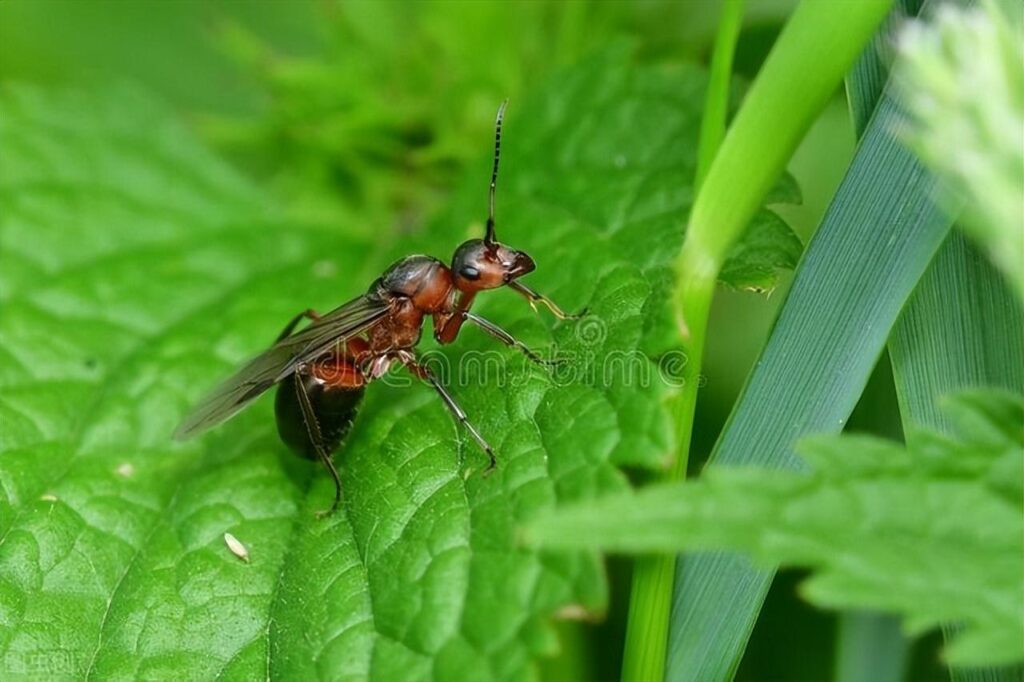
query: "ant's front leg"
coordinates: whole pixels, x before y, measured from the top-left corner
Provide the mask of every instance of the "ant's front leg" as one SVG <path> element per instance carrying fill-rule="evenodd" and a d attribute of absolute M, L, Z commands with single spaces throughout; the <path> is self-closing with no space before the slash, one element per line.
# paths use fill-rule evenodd
<path fill-rule="evenodd" d="M 320 320 L 320 315 L 312 309 L 307 309 L 291 319 L 279 335 L 275 341 L 275 343 L 279 342 L 291 335 L 295 328 L 302 319 L 307 318 L 314 322 Z"/>
<path fill-rule="evenodd" d="M 495 468 L 497 460 L 493 449 L 469 420 L 465 412 L 439 381 L 429 367 L 420 363 L 412 352 L 402 350 L 395 353 L 403 365 L 419 378 L 427 382 L 434 388 L 456 420 L 460 422 L 475 440 L 479 446 L 489 457 L 488 467 L 484 471 L 485 476 Z"/>
<path fill-rule="evenodd" d="M 515 348 L 536 364 L 547 367 L 557 366 L 562 362 L 558 359 L 545 359 L 539 355 L 525 344 L 497 325 L 484 318 L 464 310 L 461 314 L 469 321 L 476 325 L 491 336 L 497 339 L 506 345 Z"/>

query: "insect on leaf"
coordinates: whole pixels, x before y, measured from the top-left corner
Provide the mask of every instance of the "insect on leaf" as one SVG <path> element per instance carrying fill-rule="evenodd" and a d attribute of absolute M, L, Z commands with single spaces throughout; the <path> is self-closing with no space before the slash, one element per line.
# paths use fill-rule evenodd
<path fill-rule="evenodd" d="M 498 452 L 498 470 L 482 478 L 486 457 L 458 430 L 432 391 L 400 374 L 371 386 L 349 437 L 336 456 L 346 494 L 340 511 L 326 520 L 313 517 L 331 499 L 333 483 L 321 468 L 287 453 L 275 434 L 269 399 L 261 399 L 220 427 L 184 444 L 171 440 L 176 424 L 202 394 L 271 342 L 288 319 L 308 306 L 324 312 L 363 292 L 393 257 L 420 250 L 446 259 L 461 239 L 482 234 L 487 171 L 471 174 L 446 214 L 387 254 L 345 225 L 318 226 L 287 219 L 270 198 L 205 150 L 161 107 L 133 89 L 53 92 L 8 86 L 0 98 L 0 532 L 0 675 L 58 673 L 75 677 L 357 679 L 522 679 L 535 675 L 534 660 L 557 649 L 549 620 L 557 614 L 596 615 L 606 609 L 606 580 L 596 553 L 526 550 L 515 543 L 515 527 L 554 505 L 627 490 L 619 465 L 664 466 L 673 449 L 664 398 L 673 378 L 658 366 L 672 339 L 664 297 L 687 206 L 704 74 L 695 68 L 666 71 L 635 67 L 617 50 L 569 71 L 528 104 L 510 110 L 498 198 L 498 238 L 535 255 L 540 265 L 529 283 L 570 309 L 588 306 L 593 314 L 579 323 L 553 323 L 510 292 L 481 298 L 478 310 L 541 350 L 553 343 L 569 360 L 566 372 L 549 376 L 470 329 L 442 354 L 433 354 L 451 391 Z M 244 544 L 245 563 L 225 537 Z M 481 139 L 481 169 L 490 145 Z"/>

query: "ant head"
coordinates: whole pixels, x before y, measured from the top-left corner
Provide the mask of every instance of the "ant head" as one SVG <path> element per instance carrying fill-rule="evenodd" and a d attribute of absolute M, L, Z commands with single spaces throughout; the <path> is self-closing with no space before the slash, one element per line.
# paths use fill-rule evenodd
<path fill-rule="evenodd" d="M 485 238 L 469 240 L 460 245 L 454 254 L 451 268 L 455 285 L 460 291 L 469 292 L 500 287 L 534 270 L 536 265 L 529 255 L 506 246 L 496 241 L 494 215 L 495 193 L 499 162 L 502 123 L 507 99 L 500 106 L 496 116 L 494 161 L 489 191 L 489 207 Z"/>
<path fill-rule="evenodd" d="M 532 258 L 524 252 L 515 250 L 499 243 L 474 238 L 465 242 L 458 247 L 453 257 L 451 268 L 455 286 L 461 291 L 467 292 L 498 288 L 534 270 L 535 264 Z"/>

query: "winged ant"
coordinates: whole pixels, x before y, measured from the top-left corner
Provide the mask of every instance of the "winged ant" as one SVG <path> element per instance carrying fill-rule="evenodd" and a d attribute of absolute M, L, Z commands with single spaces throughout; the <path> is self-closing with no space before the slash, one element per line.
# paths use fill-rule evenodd
<path fill-rule="evenodd" d="M 530 255 L 496 241 L 494 213 L 502 124 L 506 102 L 501 105 L 496 116 L 494 158 L 489 191 L 489 207 L 484 238 L 467 240 L 455 250 L 450 266 L 428 255 L 410 255 L 394 263 L 360 296 L 321 316 L 311 309 L 298 314 L 285 327 L 274 344 L 209 393 L 183 421 L 174 435 L 179 439 L 189 438 L 230 418 L 276 384 L 275 413 L 279 435 L 286 445 L 304 457 L 319 459 L 329 471 L 335 484 L 335 498 L 328 514 L 337 509 L 341 499 L 341 481 L 331 457 L 350 428 L 366 385 L 385 374 L 393 365 L 401 365 L 433 387 L 451 413 L 489 457 L 488 472 L 497 464 L 493 449 L 430 368 L 420 362 L 415 350 L 426 318 L 431 317 L 436 341 L 451 344 L 468 321 L 508 346 L 516 348 L 537 364 L 550 364 L 502 328 L 469 310 L 479 292 L 507 286 L 526 298 L 534 308 L 540 302 L 560 319 L 577 319 L 585 314 L 567 315 L 554 302 L 523 284 L 519 279 L 536 268 Z M 300 331 L 294 330 L 305 317 L 312 322 Z"/>

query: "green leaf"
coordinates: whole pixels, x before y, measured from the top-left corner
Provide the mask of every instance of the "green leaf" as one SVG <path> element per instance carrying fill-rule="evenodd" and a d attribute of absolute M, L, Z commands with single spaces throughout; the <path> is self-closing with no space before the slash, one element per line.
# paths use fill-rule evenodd
<path fill-rule="evenodd" d="M 1024 482 L 1024 399 L 1008 394 L 981 391 L 951 397 L 946 408 L 955 433 L 951 439 L 933 432 L 915 433 L 908 447 L 866 435 L 822 436 L 803 440 L 798 449 L 812 470 L 806 473 L 774 471 L 761 468 L 722 467 L 711 469 L 702 480 L 662 486 L 568 507 L 534 522 L 527 536 L 541 546 L 649 553 L 687 550 L 738 549 L 751 553 L 761 564 L 808 566 L 815 570 L 801 591 L 809 600 L 821 606 L 883 609 L 902 613 L 906 627 L 914 633 L 955 621 L 965 626 L 946 651 L 949 664 L 968 666 L 1005 664 L 1024 660 L 1024 615 L 1018 606 L 1024 601 L 1024 508 L 1020 489 Z"/>
<path fill-rule="evenodd" d="M 795 269 L 802 252 L 804 245 L 780 217 L 768 211 L 762 211 L 749 226 L 741 239 L 732 249 L 719 275 L 719 280 L 737 288 L 760 292 L 770 291 L 774 288 L 780 271 Z"/>
<path fill-rule="evenodd" d="M 602 612 L 607 598 L 602 566 L 594 553 L 530 552 L 515 545 L 514 527 L 549 507 L 628 489 L 618 465 L 666 466 L 672 443 L 658 354 L 668 349 L 670 318 L 665 306 L 671 260 L 681 241 L 677 217 L 688 209 L 704 73 L 692 68 L 636 69 L 619 50 L 564 74 L 530 104 L 510 111 L 498 200 L 499 238 L 533 253 L 540 265 L 530 282 L 569 309 L 589 306 L 593 314 L 579 324 L 554 324 L 508 291 L 480 299 L 479 311 L 538 348 L 551 343 L 573 360 L 566 375 L 547 376 L 481 334 L 469 330 L 434 359 L 451 363 L 451 389 L 499 454 L 498 472 L 479 477 L 484 458 L 426 386 L 401 386 L 401 375 L 371 387 L 352 432 L 337 456 L 345 488 L 343 512 L 322 521 L 312 515 L 329 502 L 332 484 L 320 468 L 289 455 L 276 437 L 268 398 L 197 441 L 173 445 L 169 436 L 183 413 L 216 381 L 271 341 L 286 320 L 308 306 L 324 310 L 362 292 L 394 256 L 422 250 L 441 255 L 481 229 L 490 141 L 481 139 L 481 162 L 449 209 L 423 234 L 368 243 L 363 228 L 304 224 L 285 219 L 271 200 L 205 151 L 160 107 L 133 90 L 54 92 L 8 87 L 0 97 L 0 421 L 0 659 L 4 677 L 58 673 L 71 677 L 418 679 L 522 679 L 535 675 L 533 660 L 557 648 L 549 619 Z M 467 352 L 487 350 L 497 363 L 456 364 Z M 244 563 L 225 545 L 225 532 L 242 542 L 250 560 Z"/>

